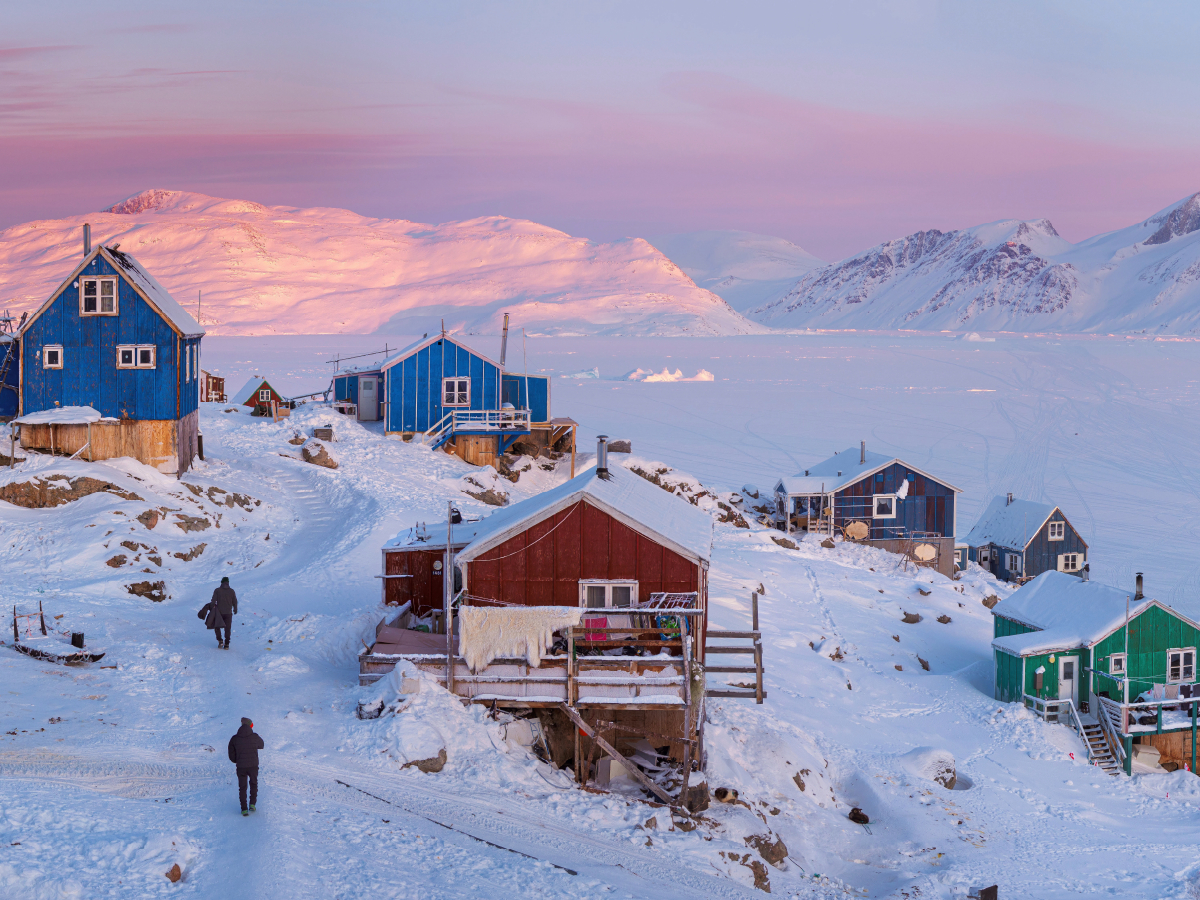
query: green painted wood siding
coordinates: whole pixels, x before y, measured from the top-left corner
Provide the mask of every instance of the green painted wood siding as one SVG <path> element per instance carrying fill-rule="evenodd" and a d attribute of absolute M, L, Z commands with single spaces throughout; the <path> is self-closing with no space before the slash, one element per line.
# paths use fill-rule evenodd
<path fill-rule="evenodd" d="M 1153 685 L 1167 683 L 1168 650 L 1179 648 L 1194 648 L 1200 645 L 1200 632 L 1189 623 L 1158 607 L 1151 607 L 1132 619 L 1129 625 L 1129 638 L 1127 668 L 1130 681 L 1129 692 L 1130 700 Z M 1109 659 L 1113 653 L 1125 652 L 1125 629 L 1123 625 L 1113 634 L 1096 645 L 1094 654 L 1099 672 L 1109 672 Z M 1119 684 L 1100 675 L 1094 675 L 1092 688 L 1095 693 L 1106 692 L 1115 699 L 1121 697 Z"/>
<path fill-rule="evenodd" d="M 1020 658 L 994 648 L 995 670 L 995 699 L 1004 702 L 1022 702 L 1023 692 L 1044 699 L 1058 699 L 1059 684 L 1058 680 L 1059 662 L 1062 657 L 1075 657 L 1078 661 L 1076 669 L 1076 691 L 1073 699 L 1078 707 L 1081 699 L 1086 699 L 1086 682 L 1083 671 L 1090 666 L 1091 652 L 1085 649 L 1058 651 Z M 1036 671 L 1040 666 L 1045 668 L 1041 690 L 1036 689 Z M 1052 655 L 1055 661 L 1050 661 Z"/>
<path fill-rule="evenodd" d="M 1032 632 L 1038 630 L 1031 627 L 999 615 L 993 614 L 994 622 L 994 638 L 1023 634 Z"/>

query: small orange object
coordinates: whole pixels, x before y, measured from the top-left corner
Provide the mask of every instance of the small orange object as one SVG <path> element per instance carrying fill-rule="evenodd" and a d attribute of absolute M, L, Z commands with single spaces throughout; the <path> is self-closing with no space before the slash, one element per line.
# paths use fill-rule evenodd
<path fill-rule="evenodd" d="M 180 881 L 182 877 L 182 873 L 178 863 L 176 863 L 164 874 L 172 883 L 176 883 Z"/>

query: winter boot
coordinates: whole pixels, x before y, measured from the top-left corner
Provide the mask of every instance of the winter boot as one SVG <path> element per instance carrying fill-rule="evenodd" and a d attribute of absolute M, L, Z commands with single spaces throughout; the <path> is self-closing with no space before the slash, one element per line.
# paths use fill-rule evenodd
<path fill-rule="evenodd" d="M 241 809 L 241 814 L 244 818 L 245 817 L 249 816 L 249 811 L 245 809 L 243 809 L 242 811 Z"/>
<path fill-rule="evenodd" d="M 255 812 L 256 808 L 254 804 L 249 805 L 249 811 L 251 812 Z"/>

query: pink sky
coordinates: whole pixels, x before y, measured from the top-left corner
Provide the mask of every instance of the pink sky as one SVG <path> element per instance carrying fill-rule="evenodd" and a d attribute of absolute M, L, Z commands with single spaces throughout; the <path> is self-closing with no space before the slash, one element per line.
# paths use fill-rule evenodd
<path fill-rule="evenodd" d="M 780 235 L 827 259 L 837 259 L 884 240 L 924 228 L 953 229 L 1002 218 L 1048 218 L 1071 241 L 1136 222 L 1200 188 L 1200 125 L 1182 112 L 1200 108 L 1200 65 L 1193 54 L 1200 18 L 1191 6 L 1164 4 L 1140 13 L 1115 4 L 1008 4 L 999 9 L 926 3 L 857 5 L 850 11 L 793 5 L 611 4 L 599 10 L 523 4 L 368 7 L 339 4 L 216 4 L 202 17 L 150 4 L 70 4 L 73 14 L 29 8 L 0 11 L 0 226 L 99 209 L 147 187 L 184 189 L 272 204 L 341 206 L 369 215 L 433 222 L 495 214 L 527 218 L 595 239 L 724 228 Z"/>

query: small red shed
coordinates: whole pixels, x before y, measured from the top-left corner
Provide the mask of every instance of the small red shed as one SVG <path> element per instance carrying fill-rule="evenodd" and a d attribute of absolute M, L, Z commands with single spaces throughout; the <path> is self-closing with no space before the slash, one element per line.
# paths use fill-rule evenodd
<path fill-rule="evenodd" d="M 285 398 L 276 391 L 263 376 L 253 375 L 233 397 L 232 404 L 253 407 L 260 405 L 269 405 L 273 402 L 281 405 L 285 403 Z"/>

